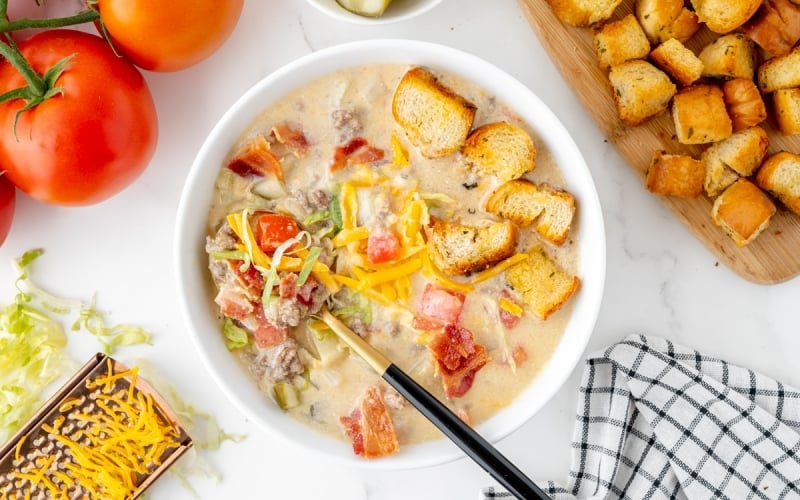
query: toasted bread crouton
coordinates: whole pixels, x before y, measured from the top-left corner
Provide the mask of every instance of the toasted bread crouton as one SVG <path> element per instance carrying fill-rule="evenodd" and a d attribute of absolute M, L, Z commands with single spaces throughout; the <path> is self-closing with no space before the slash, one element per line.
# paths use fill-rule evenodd
<path fill-rule="evenodd" d="M 774 57 L 766 61 L 759 66 L 758 73 L 758 86 L 762 93 L 770 93 L 778 89 L 787 88 L 800 87 L 800 45 L 786 55 Z"/>
<path fill-rule="evenodd" d="M 737 246 L 742 247 L 753 241 L 769 224 L 776 211 L 776 206 L 764 192 L 755 184 L 744 178 L 740 178 L 730 186 L 714 201 L 711 214 L 713 222 L 724 230 L 733 240 Z"/>
<path fill-rule="evenodd" d="M 757 11 L 763 0 L 691 0 L 691 3 L 701 22 L 705 23 L 710 30 L 719 34 L 723 34 L 731 32 L 744 24 Z"/>
<path fill-rule="evenodd" d="M 662 32 L 662 36 L 666 37 L 663 41 L 670 38 L 674 38 L 684 43 L 691 39 L 694 35 L 701 27 L 701 23 L 696 13 L 689 9 L 683 8 L 678 17 L 669 28 Z"/>
<path fill-rule="evenodd" d="M 687 48 L 678 39 L 672 38 L 658 45 L 650 54 L 651 60 L 660 68 L 674 78 L 677 82 L 683 86 L 687 86 L 699 79 L 703 71 L 703 63 L 691 50 Z"/>
<path fill-rule="evenodd" d="M 701 25 L 697 16 L 693 11 L 685 8 L 683 0 L 636 0 L 634 10 L 637 18 L 650 41 L 655 44 L 662 43 L 670 39 L 674 38 L 683 43 L 689 40 L 699 29 Z"/>
<path fill-rule="evenodd" d="M 650 43 L 636 18 L 631 13 L 620 20 L 605 24 L 600 31 L 594 35 L 594 46 L 599 64 L 604 69 L 632 59 L 644 59 L 650 51 Z"/>
<path fill-rule="evenodd" d="M 661 37 L 661 33 L 675 21 L 684 7 L 684 0 L 636 0 L 634 6 L 634 12 L 649 40 L 654 43 L 659 43 L 667 40 Z"/>
<path fill-rule="evenodd" d="M 718 161 L 712 162 L 701 156 L 701 160 L 705 164 L 704 189 L 707 195 L 713 198 L 717 196 L 739 179 L 740 176 L 734 171 L 722 162 Z"/>
<path fill-rule="evenodd" d="M 790 210 L 800 216 L 800 155 L 783 151 L 770 156 L 759 169 L 755 179 L 757 185 L 773 194 Z"/>
<path fill-rule="evenodd" d="M 494 222 L 482 227 L 468 226 L 453 222 L 444 221 L 431 217 L 431 225 L 426 228 L 427 242 L 433 264 L 443 272 L 450 275 L 466 275 L 483 270 L 513 255 L 515 250 L 517 239 L 517 232 L 516 227 L 511 221 Z"/>
<path fill-rule="evenodd" d="M 697 197 L 702 193 L 705 171 L 705 167 L 703 162 L 686 155 L 668 154 L 664 150 L 659 150 L 653 155 L 646 174 L 645 185 L 649 192 L 661 195 L 689 198 Z"/>
<path fill-rule="evenodd" d="M 470 133 L 465 142 L 463 149 L 463 155 L 466 161 L 481 173 L 495 176 L 504 181 L 520 177 L 535 168 L 536 150 L 535 144 L 529 134 L 521 128 L 508 122 L 493 122 L 481 126 Z"/>
<path fill-rule="evenodd" d="M 440 83 L 432 73 L 420 67 L 413 67 L 407 71 L 399 83 L 393 96 L 392 111 L 396 121 L 404 131 L 412 144 L 418 147 L 423 155 L 430 158 L 446 156 L 460 150 L 472 126 L 476 110 L 476 106 Z"/>
<path fill-rule="evenodd" d="M 613 96 L 621 121 L 630 126 L 636 126 L 664 112 L 667 108 L 676 91 L 676 87 L 672 82 L 668 75 L 645 60 L 633 60 L 611 67 L 609 78 L 613 91 Z"/>
<path fill-rule="evenodd" d="M 570 193 L 541 184 L 535 184 L 526 180 L 518 179 L 503 183 L 491 194 L 486 203 L 487 212 L 503 217 L 523 227 L 535 224 L 537 232 L 543 237 L 555 245 L 563 245 L 569 233 L 575 210 L 575 199 Z"/>
<path fill-rule="evenodd" d="M 529 251 L 528 258 L 508 269 L 506 278 L 510 286 L 520 295 L 522 299 L 531 309 L 537 318 L 544 320 L 559 309 L 573 296 L 580 286 L 580 279 L 560 269 L 541 247 Z"/>
<path fill-rule="evenodd" d="M 727 112 L 723 98 L 722 90 L 718 86 L 710 84 L 699 84 L 683 89 L 674 96 L 672 110 L 677 139 L 681 144 L 702 144 L 720 141 L 732 135 L 732 124 Z"/>
<path fill-rule="evenodd" d="M 800 134 L 800 88 L 790 88 L 788 89 L 779 89 L 773 92 L 773 107 L 779 130 L 783 135 L 789 135 Z"/>
<path fill-rule="evenodd" d="M 743 27 L 744 34 L 771 55 L 776 56 L 787 54 L 800 40 L 800 9 L 788 0 L 765 0 L 758 12 Z"/>
<path fill-rule="evenodd" d="M 571 25 L 578 27 L 588 27 L 608 20 L 622 0 L 547 0 L 547 2 L 560 20 Z"/>
<path fill-rule="evenodd" d="M 735 133 L 728 138 L 713 144 L 704 151 L 702 157 L 703 161 L 710 164 L 721 163 L 741 176 L 748 177 L 760 166 L 766 155 L 770 143 L 768 135 L 765 130 L 757 126 L 755 126 Z"/>
<path fill-rule="evenodd" d="M 741 78 L 753 79 L 755 70 L 754 60 L 755 54 L 752 42 L 740 33 L 735 33 L 718 37 L 702 48 L 698 56 L 704 64 L 703 76 L 722 79 Z"/>
<path fill-rule="evenodd" d="M 736 78 L 725 82 L 722 87 L 724 100 L 727 110 L 732 122 L 733 132 L 757 125 L 764 121 L 767 116 L 766 106 L 760 93 L 754 82 L 750 79 Z"/>
<path fill-rule="evenodd" d="M 664 36 L 664 32 L 675 22 L 684 7 L 684 0 L 636 0 L 634 7 L 634 12 L 649 40 L 653 43 L 660 43 L 670 38 Z"/>

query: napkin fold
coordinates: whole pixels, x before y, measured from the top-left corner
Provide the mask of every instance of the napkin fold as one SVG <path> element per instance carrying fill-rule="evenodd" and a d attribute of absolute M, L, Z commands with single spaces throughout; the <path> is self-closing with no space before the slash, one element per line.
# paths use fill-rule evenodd
<path fill-rule="evenodd" d="M 800 499 L 800 391 L 764 375 L 657 337 L 633 335 L 587 358 L 579 393 L 575 428 L 573 434 L 571 470 L 565 488 L 551 482 L 541 486 L 553 499 L 620 499 L 643 500 L 668 499 L 711 499 L 750 500 Z M 512 498 L 507 492 L 489 487 L 481 492 L 481 499 Z"/>

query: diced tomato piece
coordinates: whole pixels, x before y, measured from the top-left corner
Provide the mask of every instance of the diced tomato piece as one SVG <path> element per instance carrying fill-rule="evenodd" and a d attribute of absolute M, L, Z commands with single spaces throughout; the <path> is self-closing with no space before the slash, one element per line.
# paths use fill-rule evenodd
<path fill-rule="evenodd" d="M 519 322 L 521 318 L 500 307 L 499 310 L 499 317 L 501 322 L 505 328 L 510 329 L 515 327 Z M 516 300 L 513 297 L 507 290 L 503 289 L 501 293 L 501 296 L 510 302 L 517 304 Z"/>
<path fill-rule="evenodd" d="M 268 254 L 272 253 L 282 244 L 299 233 L 299 227 L 295 220 L 288 216 L 281 214 L 264 212 L 257 215 L 255 226 L 255 234 L 256 240 L 261 250 Z"/>
<path fill-rule="evenodd" d="M 352 441 L 354 454 L 368 458 L 377 458 L 394 453 L 399 449 L 399 445 L 391 416 L 383 400 L 380 387 L 370 385 L 362 396 L 358 405 L 349 415 L 340 417 L 340 421 L 345 427 L 345 432 Z"/>
<path fill-rule="evenodd" d="M 293 124 L 287 122 L 283 122 L 273 126 L 272 131 L 277 141 L 289 148 L 296 157 L 303 157 L 306 155 L 309 143 L 302 129 Z"/>
<path fill-rule="evenodd" d="M 464 295 L 460 293 L 448 291 L 428 283 L 423 291 L 418 311 L 421 317 L 420 319 L 415 318 L 415 327 L 426 325 L 433 326 L 434 328 L 457 323 L 463 307 L 465 299 Z"/>
<path fill-rule="evenodd" d="M 227 167 L 236 174 L 242 176 L 249 176 L 253 175 L 257 176 L 266 177 L 271 175 L 282 181 L 283 177 L 282 167 L 279 158 L 270 150 L 270 146 L 265 137 L 259 135 L 252 141 L 245 145 L 243 149 L 228 163 Z"/>
<path fill-rule="evenodd" d="M 477 373 L 490 359 L 486 352 L 485 347 L 475 343 L 472 333 L 466 329 L 450 324 L 445 327 L 444 331 L 435 337 L 428 346 L 437 362 L 437 370 L 442 378 L 445 393 L 448 398 L 462 397 L 471 387 Z"/>
<path fill-rule="evenodd" d="M 367 241 L 367 257 L 370 262 L 374 264 L 392 261 L 398 259 L 401 253 L 401 244 L 399 238 L 389 230 L 381 230 L 370 234 Z"/>
<path fill-rule="evenodd" d="M 288 330 L 286 329 L 277 327 L 267 320 L 264 314 L 262 305 L 259 303 L 254 308 L 254 313 L 257 325 L 255 329 L 252 333 L 255 341 L 257 345 L 263 348 L 272 346 L 284 341 L 288 338 Z"/>

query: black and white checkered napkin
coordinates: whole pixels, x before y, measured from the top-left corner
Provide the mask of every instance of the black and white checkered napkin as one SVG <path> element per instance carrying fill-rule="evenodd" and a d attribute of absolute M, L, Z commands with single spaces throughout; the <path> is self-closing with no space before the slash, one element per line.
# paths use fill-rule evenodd
<path fill-rule="evenodd" d="M 579 394 L 577 417 L 573 438 L 572 468 L 565 488 L 550 482 L 544 489 L 553 499 L 731 499 L 800 499 L 800 391 L 756 372 L 710 357 L 660 338 L 635 335 L 587 359 Z M 488 488 L 481 492 L 481 499 L 511 498 L 507 493 Z"/>

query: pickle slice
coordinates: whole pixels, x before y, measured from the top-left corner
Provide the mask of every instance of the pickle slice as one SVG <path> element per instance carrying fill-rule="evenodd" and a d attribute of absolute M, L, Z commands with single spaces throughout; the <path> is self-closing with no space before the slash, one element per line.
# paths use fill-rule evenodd
<path fill-rule="evenodd" d="M 358 15 L 370 17 L 377 17 L 382 15 L 391 2 L 393 0 L 336 0 L 339 5 L 351 12 Z"/>

